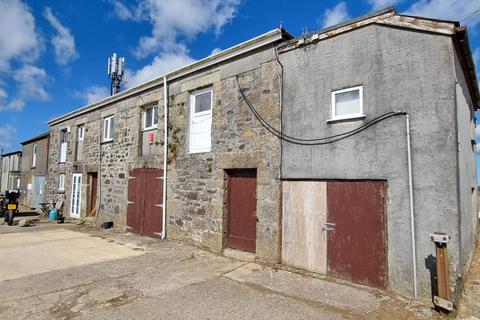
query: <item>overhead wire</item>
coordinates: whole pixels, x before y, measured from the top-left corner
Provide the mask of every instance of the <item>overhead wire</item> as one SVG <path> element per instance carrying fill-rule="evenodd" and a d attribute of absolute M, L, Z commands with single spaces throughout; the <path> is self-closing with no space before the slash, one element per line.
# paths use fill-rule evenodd
<path fill-rule="evenodd" d="M 405 111 L 393 111 L 385 113 L 352 130 L 337 134 L 320 138 L 310 138 L 308 139 L 291 136 L 280 131 L 268 123 L 258 112 L 246 96 L 243 89 L 241 88 L 238 75 L 237 74 L 236 78 L 240 93 L 243 99 L 255 117 L 265 129 L 278 138 L 293 144 L 302 145 L 322 145 L 329 144 L 340 141 L 367 129 L 368 128 L 380 122 L 392 117 L 405 114 Z"/>

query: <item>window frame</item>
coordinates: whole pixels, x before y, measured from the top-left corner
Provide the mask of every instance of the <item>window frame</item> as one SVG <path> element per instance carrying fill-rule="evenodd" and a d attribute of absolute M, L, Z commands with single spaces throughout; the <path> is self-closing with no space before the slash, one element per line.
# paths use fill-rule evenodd
<path fill-rule="evenodd" d="M 59 174 L 58 186 L 57 190 L 61 191 L 65 191 L 65 184 L 66 174 L 62 173 Z"/>
<path fill-rule="evenodd" d="M 114 115 L 112 115 L 103 118 L 102 137 L 102 142 L 108 142 L 113 141 L 113 133 L 114 131 L 111 123 L 114 118 Z M 108 126 L 106 126 L 106 124 L 108 121 Z M 113 122 L 113 127 L 115 124 L 115 122 Z M 108 133 L 108 136 L 106 136 L 106 133 Z M 107 127 L 107 131 L 105 130 Z"/>
<path fill-rule="evenodd" d="M 65 128 L 60 130 L 60 144 L 59 159 L 59 163 L 66 163 L 67 159 L 68 147 L 68 139 L 69 129 L 67 128 Z M 64 154 L 64 159 L 62 159 L 62 150 L 65 149 Z"/>
<path fill-rule="evenodd" d="M 142 110 L 142 130 L 145 131 L 146 131 L 159 128 L 158 127 L 158 106 L 156 105 L 148 107 L 147 107 Z M 147 111 L 149 110 L 152 109 L 154 113 L 153 112 L 152 119 L 152 124 L 148 126 L 147 125 L 146 123 L 147 119 Z M 155 115 L 157 115 L 157 123 L 153 123 L 155 119 Z"/>
<path fill-rule="evenodd" d="M 213 107 L 214 95 L 212 86 L 204 89 L 194 91 L 190 93 L 190 105 L 189 128 L 189 152 L 190 154 L 211 152 L 211 140 L 213 120 Z M 202 116 L 210 116 L 210 122 L 211 120 L 210 129 L 210 148 L 192 148 L 192 132 L 191 132 L 193 124 L 193 120 L 197 117 L 201 117 Z M 206 93 L 210 93 L 211 100 L 210 101 L 210 109 L 205 111 L 195 112 L 195 107 L 196 97 Z"/>
<path fill-rule="evenodd" d="M 30 167 L 34 168 L 36 167 L 37 153 L 37 145 L 36 143 L 32 145 L 32 166 Z"/>
<path fill-rule="evenodd" d="M 363 86 L 359 85 L 361 86 L 356 86 L 334 91 L 331 92 L 331 119 L 329 120 L 340 120 L 360 118 L 365 117 L 363 105 Z M 359 92 L 359 105 L 360 109 L 359 112 L 355 113 L 348 114 L 346 115 L 336 116 L 336 95 L 342 93 L 353 91 L 355 91 L 358 90 Z"/>
<path fill-rule="evenodd" d="M 85 125 L 83 124 L 81 124 L 77 126 L 77 142 L 83 141 L 85 136 Z"/>

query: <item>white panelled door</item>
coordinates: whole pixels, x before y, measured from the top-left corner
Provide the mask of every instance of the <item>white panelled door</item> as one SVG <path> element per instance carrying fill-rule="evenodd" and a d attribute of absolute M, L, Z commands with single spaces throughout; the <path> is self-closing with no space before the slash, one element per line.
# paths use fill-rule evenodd
<path fill-rule="evenodd" d="M 72 189 L 70 207 L 70 217 L 75 218 L 80 218 L 81 200 L 82 175 L 82 174 L 78 173 L 74 173 L 72 176 Z"/>

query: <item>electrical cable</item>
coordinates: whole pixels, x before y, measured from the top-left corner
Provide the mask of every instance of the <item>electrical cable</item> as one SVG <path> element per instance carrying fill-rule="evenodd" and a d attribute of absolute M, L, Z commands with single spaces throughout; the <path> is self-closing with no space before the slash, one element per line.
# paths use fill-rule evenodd
<path fill-rule="evenodd" d="M 375 124 L 394 116 L 400 115 L 404 115 L 406 113 L 403 111 L 393 111 L 385 113 L 354 129 L 346 132 L 326 137 L 320 138 L 307 139 L 294 137 L 286 134 L 279 131 L 267 122 L 258 112 L 248 99 L 240 86 L 238 75 L 236 77 L 240 92 L 243 99 L 249 108 L 256 118 L 262 125 L 265 129 L 278 138 L 284 141 L 295 144 L 300 145 L 322 145 L 334 143 L 349 137 L 358 133 L 374 125 Z"/>

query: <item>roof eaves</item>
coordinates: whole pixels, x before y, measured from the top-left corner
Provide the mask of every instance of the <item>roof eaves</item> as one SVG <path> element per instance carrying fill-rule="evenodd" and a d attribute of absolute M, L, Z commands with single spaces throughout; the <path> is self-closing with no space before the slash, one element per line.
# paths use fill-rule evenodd
<path fill-rule="evenodd" d="M 6 153 L 1 155 L 3 157 L 5 157 L 17 154 L 22 154 L 22 151 L 18 150 L 16 151 L 14 151 Z"/>
<path fill-rule="evenodd" d="M 72 111 L 68 113 L 52 119 L 47 122 L 48 125 L 53 125 L 74 117 L 83 114 L 125 98 L 131 95 L 159 86 L 163 83 L 163 78 L 166 77 L 170 80 L 185 76 L 189 74 L 230 59 L 245 53 L 284 39 L 290 39 L 292 36 L 284 30 L 276 28 L 261 35 L 214 54 L 172 71 L 166 74 L 153 79 L 121 92 Z"/>
<path fill-rule="evenodd" d="M 285 47 L 293 43 L 295 43 L 302 39 L 310 39 L 313 35 L 326 33 L 333 30 L 339 29 L 346 26 L 353 24 L 372 18 L 389 13 L 393 14 L 397 13 L 396 12 L 395 6 L 391 6 L 372 12 L 365 15 L 354 18 L 341 23 L 337 24 L 324 28 L 311 32 L 284 42 L 278 46 L 280 48 Z"/>
<path fill-rule="evenodd" d="M 474 107 L 477 111 L 480 107 L 480 93 L 476 73 L 475 60 L 473 56 L 469 41 L 468 35 L 466 27 L 457 27 L 455 30 L 457 35 L 455 38 L 459 45 L 459 48 L 461 52 L 464 63 L 461 65 L 467 70 L 464 70 L 471 96 L 474 104 Z"/>
<path fill-rule="evenodd" d="M 22 145 L 23 145 L 36 141 L 40 140 L 49 136 L 50 135 L 50 131 L 49 131 L 42 133 L 29 139 L 19 143 L 21 144 Z"/>

